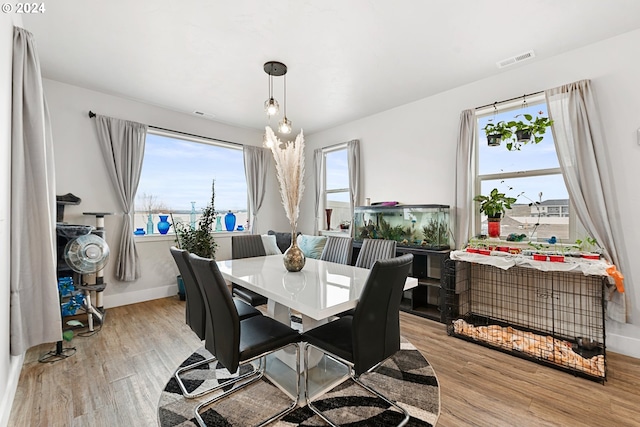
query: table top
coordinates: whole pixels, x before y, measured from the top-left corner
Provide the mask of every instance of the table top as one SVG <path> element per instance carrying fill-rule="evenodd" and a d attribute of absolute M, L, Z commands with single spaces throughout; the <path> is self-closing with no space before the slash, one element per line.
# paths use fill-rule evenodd
<path fill-rule="evenodd" d="M 325 319 L 355 307 L 358 299 L 371 270 L 352 266 L 307 258 L 304 268 L 299 272 L 288 272 L 283 265 L 282 254 L 261 257 L 256 257 L 222 261 L 218 261 L 217 264 L 224 278 L 261 294 L 268 298 L 317 320 Z M 405 290 L 415 287 L 419 284 L 416 278 L 408 277 L 405 286 Z"/>

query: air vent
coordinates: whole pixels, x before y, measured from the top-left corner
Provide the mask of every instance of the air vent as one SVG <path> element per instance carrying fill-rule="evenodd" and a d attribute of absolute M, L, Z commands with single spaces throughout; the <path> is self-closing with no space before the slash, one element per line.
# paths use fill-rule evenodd
<path fill-rule="evenodd" d="M 503 60 L 497 62 L 496 64 L 498 68 L 504 68 L 512 65 L 535 57 L 535 54 L 533 50 L 528 51 Z"/>
<path fill-rule="evenodd" d="M 194 111 L 193 114 L 200 117 L 211 119 L 215 117 L 215 115 L 208 113 L 207 113 L 200 111 Z"/>

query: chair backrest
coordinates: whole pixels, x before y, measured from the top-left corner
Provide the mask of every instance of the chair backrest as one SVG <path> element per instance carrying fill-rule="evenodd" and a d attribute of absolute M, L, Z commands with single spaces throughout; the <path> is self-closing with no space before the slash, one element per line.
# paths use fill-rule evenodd
<path fill-rule="evenodd" d="M 268 230 L 267 234 L 276 236 L 276 243 L 283 254 L 291 245 L 291 232 L 277 232 L 272 230 Z M 297 232 L 296 236 L 300 236 L 301 232 Z"/>
<path fill-rule="evenodd" d="M 240 326 L 239 316 L 230 292 L 214 260 L 200 257 L 190 253 L 190 261 L 197 280 L 201 283 L 208 283 L 203 288 L 204 295 L 208 306 L 208 310 L 206 319 L 208 331 L 213 331 L 213 340 L 205 339 L 205 348 L 210 351 L 227 370 L 232 373 L 236 372 L 239 366 Z"/>
<path fill-rule="evenodd" d="M 235 236 L 232 236 L 232 259 L 237 259 L 261 256 L 266 256 L 266 252 L 260 235 L 239 235 Z"/>
<path fill-rule="evenodd" d="M 393 258 L 395 257 L 396 247 L 396 240 L 374 239 L 364 239 L 362 245 L 361 249 L 356 260 L 355 266 L 370 269 L 374 264 L 378 260 Z"/>
<path fill-rule="evenodd" d="M 186 300 L 186 322 L 201 340 L 205 339 L 206 326 L 206 310 L 201 288 L 195 277 L 188 258 L 189 253 L 185 250 L 171 246 L 170 251 L 175 261 L 184 284 Z"/>
<path fill-rule="evenodd" d="M 354 313 L 352 325 L 353 361 L 356 375 L 362 374 L 400 349 L 400 337 L 399 312 L 404 286 L 410 270 L 413 259 L 412 253 L 390 259 L 380 260 L 375 263 L 364 287 Z"/>
<path fill-rule="evenodd" d="M 344 264 L 350 264 L 351 260 L 353 238 L 349 237 L 342 237 L 328 236 L 327 240 L 320 258 L 321 260 Z"/>

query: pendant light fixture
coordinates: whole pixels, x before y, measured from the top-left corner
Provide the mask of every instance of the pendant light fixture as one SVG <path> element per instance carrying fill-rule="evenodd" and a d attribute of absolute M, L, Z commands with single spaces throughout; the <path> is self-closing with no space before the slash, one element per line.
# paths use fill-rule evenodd
<path fill-rule="evenodd" d="M 277 115 L 279 111 L 279 105 L 273 96 L 273 77 L 285 76 L 284 83 L 284 115 L 282 119 L 279 123 L 278 131 L 288 135 L 292 130 L 291 121 L 286 116 L 286 80 L 287 66 L 281 62 L 275 61 L 269 61 L 264 64 L 264 71 L 269 75 L 269 97 L 264 104 L 265 111 L 269 117 Z"/>
<path fill-rule="evenodd" d="M 286 134 L 287 134 L 291 133 L 292 129 L 291 121 L 287 119 L 286 112 L 286 74 L 284 77 L 284 114 L 282 119 L 279 123 L 279 132 Z"/>

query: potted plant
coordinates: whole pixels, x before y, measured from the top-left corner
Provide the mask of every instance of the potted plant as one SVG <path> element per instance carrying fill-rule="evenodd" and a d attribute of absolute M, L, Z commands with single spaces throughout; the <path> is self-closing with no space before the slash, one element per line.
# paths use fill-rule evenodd
<path fill-rule="evenodd" d="M 523 145 L 529 142 L 536 143 L 536 144 L 542 141 L 547 128 L 553 124 L 553 121 L 546 117 L 540 115 L 544 113 L 540 111 L 538 116 L 534 117 L 530 114 L 520 114 L 515 116 L 515 118 L 521 117 L 525 120 L 516 120 L 508 122 L 505 125 L 515 137 L 505 145 L 509 151 L 520 150 Z"/>
<path fill-rule="evenodd" d="M 486 214 L 488 218 L 488 231 L 489 237 L 500 237 L 500 226 L 501 216 L 505 213 L 507 209 L 511 209 L 511 205 L 516 202 L 516 198 L 506 196 L 506 193 L 500 193 L 497 188 L 494 188 L 488 196 L 480 195 L 475 196 L 473 200 L 480 203 L 480 212 Z"/>
<path fill-rule="evenodd" d="M 202 214 L 199 219 L 197 227 L 193 227 L 188 223 L 174 221 L 173 214 L 171 214 L 171 221 L 176 234 L 176 242 L 178 247 L 196 255 L 207 258 L 215 259 L 217 244 L 212 234 L 217 212 L 214 207 L 215 193 L 215 179 L 212 183 L 212 194 L 210 203 L 203 209 Z M 181 276 L 177 276 L 180 299 L 184 301 L 184 287 Z"/>
<path fill-rule="evenodd" d="M 512 137 L 512 133 L 511 128 L 507 126 L 506 122 L 502 121 L 496 123 L 492 123 L 490 119 L 483 129 L 485 132 L 487 140 L 489 146 L 499 146 L 502 140 L 507 140 Z"/>

